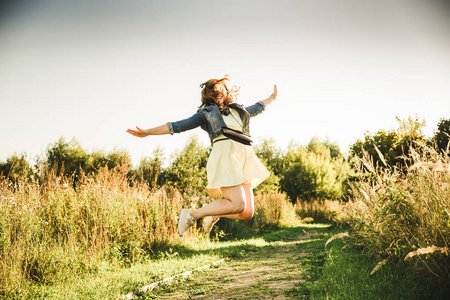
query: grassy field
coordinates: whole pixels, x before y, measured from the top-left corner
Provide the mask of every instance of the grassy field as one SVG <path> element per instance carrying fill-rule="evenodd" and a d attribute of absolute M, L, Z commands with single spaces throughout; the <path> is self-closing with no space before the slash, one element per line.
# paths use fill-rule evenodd
<path fill-rule="evenodd" d="M 331 239 L 344 231 L 330 224 L 301 224 L 297 222 L 289 227 L 273 227 L 265 232 L 247 231 L 246 237 L 233 238 L 227 235 L 225 241 L 191 232 L 179 242 L 153 258 L 133 263 L 127 266 L 104 262 L 98 267 L 97 271 L 59 281 L 52 284 L 36 283 L 8 298 L 25 299 L 118 299 L 122 295 L 134 293 L 134 299 L 304 299 L 445 299 L 446 293 L 434 290 L 432 286 L 425 290 L 418 277 L 411 276 L 410 269 L 404 265 L 387 264 L 373 275 L 370 274 L 378 262 L 365 256 L 362 251 L 354 248 L 348 238 Z M 195 272 L 186 278 L 179 278 L 170 283 L 161 285 L 147 293 L 139 292 L 141 287 L 187 271 L 194 271 L 201 267 L 223 258 L 227 260 L 212 268 Z"/>
<path fill-rule="evenodd" d="M 134 265 L 130 268 L 114 270 L 106 270 L 100 275 L 90 276 L 64 284 L 56 285 L 35 290 L 33 297 L 51 299 L 116 299 L 133 291 L 136 299 L 370 299 L 446 299 L 435 294 L 425 294 L 417 287 L 417 283 L 408 274 L 408 270 L 389 265 L 371 276 L 370 272 L 377 265 L 377 261 L 371 261 L 359 251 L 353 248 L 343 240 L 334 240 L 325 245 L 331 237 L 343 230 L 334 229 L 328 224 L 313 224 L 284 228 L 279 228 L 270 232 L 232 241 L 186 240 L 182 253 L 175 252 L 159 259 Z M 147 293 L 139 292 L 141 287 L 187 271 L 192 271 L 203 265 L 208 264 L 221 258 L 228 258 L 224 262 L 213 268 L 195 272 L 191 275 L 159 286 Z"/>

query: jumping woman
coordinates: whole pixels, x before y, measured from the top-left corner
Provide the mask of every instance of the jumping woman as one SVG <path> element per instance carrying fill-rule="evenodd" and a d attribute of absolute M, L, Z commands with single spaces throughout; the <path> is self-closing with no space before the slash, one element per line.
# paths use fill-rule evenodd
<path fill-rule="evenodd" d="M 181 209 L 178 226 L 179 235 L 181 236 L 200 218 L 205 217 L 203 226 L 206 233 L 210 232 L 214 224 L 221 218 L 244 220 L 252 218 L 254 213 L 254 204 L 253 189 L 269 176 L 269 172 L 257 157 L 251 144 L 249 125 L 250 118 L 260 114 L 277 96 L 277 88 L 274 84 L 274 91 L 268 98 L 246 107 L 235 102 L 239 89 L 235 86 L 229 87 L 229 80 L 227 76 L 221 79 L 213 79 L 201 84 L 201 105 L 197 112 L 189 118 L 148 129 L 137 128 L 137 130 L 128 129 L 127 132 L 137 137 L 144 137 L 151 135 L 174 134 L 200 127 L 208 133 L 212 144 L 212 149 L 207 164 L 207 174 L 208 184 L 205 190 L 212 196 L 223 194 L 223 199 L 215 200 L 207 205 L 195 210 L 189 209 Z"/>

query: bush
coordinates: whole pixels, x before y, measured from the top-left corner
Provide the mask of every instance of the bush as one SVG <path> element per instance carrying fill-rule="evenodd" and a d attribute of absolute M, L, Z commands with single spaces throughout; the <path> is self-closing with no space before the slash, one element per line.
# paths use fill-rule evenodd
<path fill-rule="evenodd" d="M 284 161 L 285 169 L 283 170 L 280 182 L 281 188 L 295 204 L 297 197 L 304 200 L 321 199 L 338 199 L 344 195 L 344 183 L 350 173 L 350 165 L 341 157 L 331 158 L 330 149 L 325 146 L 315 145 L 314 150 L 308 150 L 307 148 L 291 144 L 285 156 Z"/>

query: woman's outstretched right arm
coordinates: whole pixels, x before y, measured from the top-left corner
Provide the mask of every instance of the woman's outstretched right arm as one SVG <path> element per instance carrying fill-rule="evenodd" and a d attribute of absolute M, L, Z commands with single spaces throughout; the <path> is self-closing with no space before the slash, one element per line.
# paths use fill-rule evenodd
<path fill-rule="evenodd" d="M 142 129 L 136 126 L 137 130 L 128 129 L 127 132 L 137 137 L 145 137 L 149 135 L 158 135 L 169 134 L 170 132 L 169 126 L 166 124 L 160 126 L 148 129 Z"/>

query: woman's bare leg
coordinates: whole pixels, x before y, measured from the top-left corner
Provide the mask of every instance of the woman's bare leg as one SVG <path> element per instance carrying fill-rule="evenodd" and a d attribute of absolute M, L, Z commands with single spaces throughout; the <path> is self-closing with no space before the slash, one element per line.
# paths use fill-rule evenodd
<path fill-rule="evenodd" d="M 250 184 L 243 184 L 244 191 L 246 200 L 246 207 L 244 211 L 240 213 L 236 214 L 224 215 L 214 216 L 216 217 L 220 217 L 232 219 L 243 220 L 251 219 L 253 217 L 254 211 L 254 200 L 253 189 L 252 189 Z"/>
<path fill-rule="evenodd" d="M 241 220 L 249 219 L 253 216 L 254 208 L 254 203 L 253 192 L 250 184 L 243 184 L 231 187 L 223 187 L 222 191 L 225 199 L 219 199 L 214 201 L 203 207 L 191 212 L 191 216 L 197 219 L 207 216 L 222 217 Z"/>

